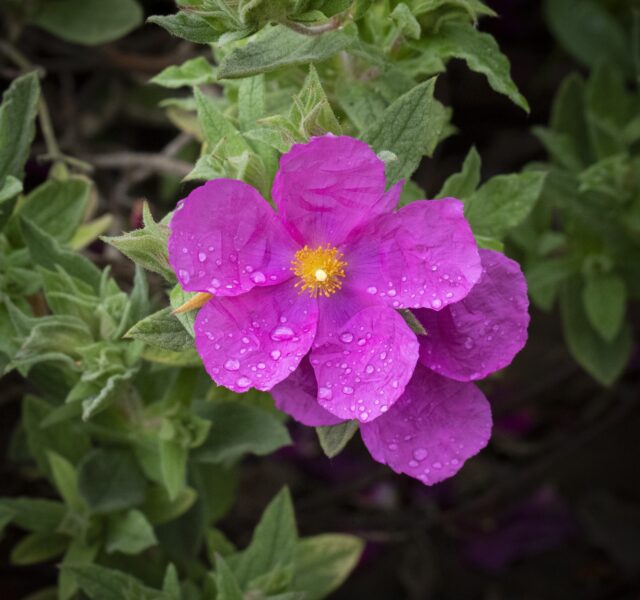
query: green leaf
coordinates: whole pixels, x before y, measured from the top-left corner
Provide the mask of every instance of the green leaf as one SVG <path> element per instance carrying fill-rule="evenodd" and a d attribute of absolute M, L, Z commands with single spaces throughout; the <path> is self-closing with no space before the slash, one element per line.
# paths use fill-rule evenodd
<path fill-rule="evenodd" d="M 54 272 L 58 266 L 92 286 L 95 290 L 99 289 L 101 274 L 100 270 L 84 256 L 61 247 L 56 240 L 31 221 L 23 218 L 21 222 L 22 233 L 34 263 Z"/>
<path fill-rule="evenodd" d="M 78 589 L 75 579 L 69 571 L 64 568 L 65 565 L 88 565 L 93 562 L 99 550 L 99 545 L 96 543 L 91 544 L 87 543 L 81 538 L 77 538 L 72 540 L 64 556 L 62 563 L 62 568 L 59 573 L 58 580 L 58 600 L 70 600 L 74 595 Z"/>
<path fill-rule="evenodd" d="M 242 79 L 238 91 L 238 121 L 242 130 L 253 129 L 256 125 L 256 121 L 266 115 L 266 107 L 265 80 L 263 75 L 258 75 Z"/>
<path fill-rule="evenodd" d="M 7 176 L 12 176 L 22 181 L 24 171 L 24 166 L 29 156 L 31 144 L 35 135 L 35 118 L 37 114 L 40 95 L 40 86 L 37 73 L 33 71 L 15 79 L 4 93 L 2 103 L 0 107 L 0 182 L 4 182 Z"/>
<path fill-rule="evenodd" d="M 10 560 L 15 565 L 25 566 L 47 561 L 52 559 L 62 554 L 65 550 L 69 543 L 69 537 L 59 534 L 47 532 L 48 533 L 32 533 L 21 540 L 12 550 Z"/>
<path fill-rule="evenodd" d="M 562 46 L 572 55 L 586 66 L 595 67 L 597 63 L 603 60 L 623 66 L 628 73 L 632 72 L 633 65 L 628 49 L 630 45 L 629 36 L 604 5 L 593 0 L 544 0 L 544 14 L 551 30 Z"/>
<path fill-rule="evenodd" d="M 284 26 L 278 25 L 271 27 L 267 27 L 254 36 L 246 45 L 238 47 L 224 57 L 219 66 L 218 75 L 219 79 L 232 78 L 241 78 L 268 72 L 282 67 L 321 62 L 350 47 L 355 39 L 342 31 L 332 31 L 319 36 L 309 36 L 295 32 Z"/>
<path fill-rule="evenodd" d="M 552 308 L 562 283 L 570 277 L 576 272 L 576 266 L 574 261 L 563 258 L 551 258 L 536 262 L 528 266 L 525 271 L 530 296 L 537 306 L 543 310 L 548 311 Z"/>
<path fill-rule="evenodd" d="M 148 18 L 147 22 L 158 25 L 167 31 L 172 35 L 187 40 L 191 42 L 205 44 L 214 42 L 218 40 L 219 34 L 203 17 L 190 12 L 181 12 L 170 15 L 155 15 Z"/>
<path fill-rule="evenodd" d="M 163 365 L 175 367 L 196 367 L 202 365 L 202 360 L 197 352 L 195 348 L 180 352 L 175 352 L 163 349 L 153 346 L 146 346 L 141 355 L 147 361 Z"/>
<path fill-rule="evenodd" d="M 216 570 L 215 574 L 216 586 L 218 591 L 217 600 L 243 600 L 244 596 L 237 579 L 221 555 L 217 555 L 215 559 Z"/>
<path fill-rule="evenodd" d="M 588 275 L 582 295 L 585 311 L 591 325 L 600 336 L 607 342 L 612 342 L 618 335 L 624 322 L 627 297 L 625 281 L 615 274 L 598 274 Z"/>
<path fill-rule="evenodd" d="M 193 298 L 197 293 L 184 291 L 180 284 L 176 284 L 169 294 L 172 308 L 175 310 Z M 187 311 L 189 312 L 177 313 L 175 316 L 192 338 L 195 338 L 195 332 L 194 328 L 197 311 Z"/>
<path fill-rule="evenodd" d="M 78 492 L 78 485 L 76 471 L 74 467 L 70 462 L 60 455 L 50 451 L 47 453 L 51 467 L 53 479 L 56 488 L 68 507 L 75 512 L 80 512 L 85 509 L 85 505 Z"/>
<path fill-rule="evenodd" d="M 474 234 L 489 238 L 500 240 L 512 229 L 524 221 L 535 205 L 542 191 L 545 180 L 547 174 L 540 172 L 525 172 L 519 174 L 505 175 L 493 177 L 468 198 L 465 204 L 465 215 L 470 224 Z"/>
<path fill-rule="evenodd" d="M 433 154 L 447 119 L 445 109 L 433 96 L 435 85 L 435 78 L 418 85 L 393 102 L 384 112 L 380 120 L 364 132 L 363 140 L 373 147 L 376 152 L 389 151 L 398 156 L 398 160 L 388 164 L 386 171 L 388 186 L 403 178 L 408 179 L 418 166 L 423 156 Z"/>
<path fill-rule="evenodd" d="M 405 322 L 411 329 L 416 335 L 427 335 L 427 331 L 411 310 L 407 309 L 397 309 L 397 312 L 401 315 Z"/>
<path fill-rule="evenodd" d="M 135 325 L 126 333 L 126 337 L 142 341 L 146 344 L 175 352 L 181 352 L 193 348 L 193 339 L 173 313 L 171 308 L 165 308 L 140 321 Z"/>
<path fill-rule="evenodd" d="M 113 448 L 99 448 L 88 454 L 79 466 L 78 473 L 78 482 L 80 493 L 91 510 L 95 513 L 107 513 L 130 508 L 141 504 L 145 497 L 146 482 L 142 473 L 130 452 Z"/>
<path fill-rule="evenodd" d="M 159 274 L 170 283 L 174 283 L 176 278 L 169 264 L 167 247 L 168 243 L 169 230 L 167 226 L 154 221 L 146 202 L 143 210 L 144 220 L 144 227 L 140 229 L 115 237 L 105 237 L 101 239 L 116 248 L 137 264 L 148 270 Z"/>
<path fill-rule="evenodd" d="M 169 495 L 170 500 L 175 500 L 186 486 L 186 471 L 187 467 L 188 451 L 182 443 L 174 440 L 160 440 L 160 459 L 162 476 L 165 487 Z"/>
<path fill-rule="evenodd" d="M 196 57 L 185 62 L 180 65 L 173 65 L 166 68 L 161 72 L 150 80 L 150 82 L 168 88 L 178 88 L 184 86 L 196 86 L 215 83 L 216 79 L 216 73 L 214 67 L 203 57 Z"/>
<path fill-rule="evenodd" d="M 130 510 L 123 514 L 113 515 L 109 517 L 108 521 L 105 548 L 108 553 L 120 552 L 126 554 L 133 555 L 138 554 L 155 545 L 157 541 L 152 527 L 142 512 L 135 510 Z"/>
<path fill-rule="evenodd" d="M 92 600 L 166 600 L 164 593 L 147 587 L 134 577 L 123 572 L 96 565 L 67 564 L 62 566 L 63 570 L 68 571 L 75 579 L 81 590 Z"/>
<path fill-rule="evenodd" d="M 201 416 L 211 420 L 212 425 L 207 438 L 202 446 L 196 450 L 194 455 L 197 460 L 204 462 L 224 462 L 236 460 L 246 453 L 265 455 L 291 443 L 290 437 L 285 427 L 272 413 L 248 404 L 237 401 L 233 402 L 218 402 L 205 405 L 201 411 Z"/>
<path fill-rule="evenodd" d="M 326 597 L 343 583 L 357 564 L 364 548 L 363 542 L 355 536 L 340 534 L 325 534 L 302 539 L 298 542 L 296 553 L 295 573 L 292 588 L 306 591 L 305 600 L 320 600 Z"/>
<path fill-rule="evenodd" d="M 34 498 L 20 498 L 0 498 L 0 509 L 7 512 L 12 515 L 12 522 L 17 526 L 28 531 L 39 533 L 52 533 L 56 531 L 65 516 L 66 509 L 63 503 L 57 501 Z"/>
<path fill-rule="evenodd" d="M 623 326 L 615 339 L 610 342 L 605 342 L 591 326 L 582 304 L 582 287 L 579 281 L 575 279 L 566 283 L 561 291 L 560 302 L 564 334 L 567 345 L 575 359 L 592 377 L 605 386 L 610 386 L 622 373 L 629 360 L 632 349 L 632 338 L 628 326 Z"/>
<path fill-rule="evenodd" d="M 18 194 L 22 193 L 23 187 L 22 182 L 12 175 L 5 176 L 4 182 L 0 182 L 0 231 L 2 231 L 12 214 L 15 206 Z"/>
<path fill-rule="evenodd" d="M 181 600 L 182 596 L 178 574 L 177 570 L 174 564 L 170 563 L 167 567 L 163 581 L 163 590 L 170 600 Z"/>
<path fill-rule="evenodd" d="M 31 192 L 20 206 L 18 211 L 20 215 L 60 242 L 65 242 L 69 241 L 82 221 L 88 205 L 93 184 L 89 179 L 79 176 L 74 176 L 64 180 L 50 179 Z"/>
<path fill-rule="evenodd" d="M 450 176 L 436 196 L 438 198 L 453 197 L 459 199 L 464 199 L 472 195 L 476 190 L 480 182 L 481 176 L 481 158 L 475 147 L 472 147 L 466 157 L 461 171 Z"/>
<path fill-rule="evenodd" d="M 295 557 L 298 540 L 296 522 L 289 490 L 285 487 L 271 502 L 264 512 L 259 523 L 254 532 L 251 543 L 245 551 L 241 553 L 234 570 L 236 577 L 242 588 L 257 578 L 275 570 L 292 564 Z"/>
<path fill-rule="evenodd" d="M 486 76 L 489 84 L 494 90 L 509 97 L 517 105 L 529 113 L 529 106 L 526 100 L 518 90 L 510 75 L 510 65 L 507 57 L 502 54 L 494 38 L 490 35 L 479 31 L 471 24 L 458 21 L 446 21 L 436 33 L 426 38 L 423 44 L 424 51 L 434 53 L 443 59 L 456 58 L 464 60 L 470 69 Z"/>
<path fill-rule="evenodd" d="M 56 0 L 37 4 L 36 11 L 29 17 L 32 23 L 67 41 L 90 46 L 106 43 L 117 39 L 128 33 L 142 23 L 143 14 L 141 8 L 135 0 L 110 0 L 106 3 L 102 0 Z"/>
<path fill-rule="evenodd" d="M 320 445 L 326 456 L 332 458 L 340 453 L 358 430 L 358 425 L 357 421 L 347 421 L 336 425 L 316 427 L 316 431 Z"/>
<path fill-rule="evenodd" d="M 70 248 L 77 251 L 83 249 L 93 242 L 108 230 L 113 222 L 113 216 L 110 214 L 105 214 L 98 218 L 87 223 L 80 225 L 68 242 Z"/>
<path fill-rule="evenodd" d="M 421 28 L 420 24 L 408 6 L 404 2 L 400 2 L 389 15 L 402 34 L 409 38 L 416 39 L 420 39 L 421 33 Z"/>
<path fill-rule="evenodd" d="M 159 525 L 176 519 L 189 510 L 196 500 L 197 495 L 193 489 L 188 487 L 183 489 L 174 500 L 170 499 L 164 487 L 154 486 L 149 489 L 142 510 L 153 525 Z"/>

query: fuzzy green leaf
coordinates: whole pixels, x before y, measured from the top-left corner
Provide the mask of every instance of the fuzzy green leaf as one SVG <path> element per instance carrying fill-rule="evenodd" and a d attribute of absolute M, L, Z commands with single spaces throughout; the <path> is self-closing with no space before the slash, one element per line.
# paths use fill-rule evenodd
<path fill-rule="evenodd" d="M 585 310 L 590 323 L 597 333 L 607 342 L 611 342 L 617 337 L 624 323 L 627 295 L 625 281 L 615 274 L 594 274 L 587 277 L 582 296 Z"/>
<path fill-rule="evenodd" d="M 358 430 L 358 425 L 357 421 L 346 421 L 346 422 L 331 426 L 324 426 L 316 427 L 316 431 L 320 445 L 326 456 L 332 458 L 340 453 Z"/>
<path fill-rule="evenodd" d="M 453 198 L 464 199 L 472 195 L 476 190 L 480 182 L 481 174 L 481 157 L 474 146 L 469 151 L 466 157 L 461 171 L 452 175 L 447 179 L 439 193 L 438 193 L 435 198 L 455 197 Z"/>
<path fill-rule="evenodd" d="M 199 57 L 188 60 L 180 65 L 173 65 L 166 68 L 156 76 L 150 80 L 150 82 L 168 88 L 177 88 L 185 86 L 197 86 L 205 84 L 210 84 L 216 82 L 216 75 L 214 67 L 203 57 Z"/>
<path fill-rule="evenodd" d="M 62 554 L 65 550 L 69 543 L 69 538 L 63 535 L 49 532 L 47 533 L 33 533 L 23 538 L 12 550 L 10 559 L 13 565 L 18 565 L 25 566 L 47 561 L 52 559 Z"/>
<path fill-rule="evenodd" d="M 173 313 L 171 308 L 165 308 L 147 317 L 135 325 L 126 333 L 126 337 L 142 341 L 149 345 L 175 352 L 181 352 L 193 348 L 193 339 Z"/>
<path fill-rule="evenodd" d="M 219 34 L 203 17 L 189 12 L 180 12 L 170 15 L 155 15 L 148 18 L 147 22 L 158 25 L 166 30 L 172 35 L 195 43 L 207 44 L 217 41 Z"/>
<path fill-rule="evenodd" d="M 120 552 L 126 554 L 133 555 L 138 554 L 157 543 L 153 528 L 144 515 L 138 510 L 130 510 L 123 514 L 113 515 L 109 517 L 107 527 L 107 532 L 105 548 L 108 553 Z"/>

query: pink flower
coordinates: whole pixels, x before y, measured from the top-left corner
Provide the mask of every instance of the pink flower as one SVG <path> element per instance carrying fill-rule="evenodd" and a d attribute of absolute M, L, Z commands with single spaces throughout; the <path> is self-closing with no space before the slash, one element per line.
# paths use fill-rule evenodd
<path fill-rule="evenodd" d="M 448 395 L 450 385 L 460 385 L 421 369 L 417 379 L 406 388 L 418 361 L 419 341 L 395 308 L 425 308 L 437 312 L 463 300 L 482 276 L 480 256 L 459 200 L 417 201 L 393 213 L 402 188 L 398 183 L 385 193 L 384 165 L 365 143 L 349 137 L 323 136 L 295 146 L 282 158 L 272 191 L 277 213 L 253 188 L 239 181 L 223 179 L 207 182 L 181 201 L 170 224 L 169 257 L 183 289 L 214 294 L 198 313 L 195 324 L 196 346 L 211 377 L 219 384 L 241 393 L 248 389 L 273 390 L 279 406 L 307 425 L 324 425 L 357 418 L 363 425 L 363 435 L 376 459 L 384 458 L 370 441 L 372 428 L 379 421 L 388 423 L 394 405 L 418 394 L 420 378 L 442 382 Z"/>
<path fill-rule="evenodd" d="M 391 467 L 394 471 L 411 476 L 429 485 L 437 483 L 455 474 L 469 458 L 486 446 L 490 437 L 492 422 L 490 406 L 479 388 L 472 382 L 508 365 L 526 342 L 529 318 L 526 281 L 517 263 L 494 251 L 480 250 L 483 269 L 482 276 L 465 298 L 441 310 L 419 309 L 414 312 L 427 331 L 427 336 L 420 336 L 420 359 L 411 379 L 403 393 L 390 410 L 373 421 L 359 424 L 363 441 L 374 459 Z M 306 425 L 334 424 L 338 421 L 316 402 L 317 386 L 310 364 L 306 360 L 293 376 L 278 385 L 272 390 L 277 406 Z"/>

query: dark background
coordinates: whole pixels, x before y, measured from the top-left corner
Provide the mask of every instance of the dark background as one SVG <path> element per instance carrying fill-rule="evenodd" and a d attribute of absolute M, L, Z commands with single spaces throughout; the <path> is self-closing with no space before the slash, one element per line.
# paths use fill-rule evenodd
<path fill-rule="evenodd" d="M 247 460 L 236 505 L 220 526 L 235 542 L 245 543 L 262 509 L 283 484 L 291 486 L 302 535 L 342 530 L 360 535 L 368 544 L 360 566 L 334 598 L 338 600 L 370 599 L 597 600 L 640 599 L 640 456 L 639 363 L 638 350 L 626 375 L 613 389 L 601 389 L 573 361 L 564 347 L 557 314 L 544 315 L 533 310 L 529 343 L 510 369 L 482 384 L 494 409 L 495 431 L 489 448 L 469 462 L 457 477 L 430 489 L 372 462 L 357 440 L 331 462 L 320 453 L 313 430 L 292 426 L 296 445 L 267 459 Z M 140 85 L 166 66 L 181 62 L 193 54 L 194 46 L 171 39 L 163 30 L 149 24 L 116 44 L 94 49 L 74 47 L 32 28 L 26 33 L 19 46 L 30 59 L 48 70 L 44 88 L 62 146 L 75 156 L 119 149 L 161 153 L 177 134 L 156 106 L 158 90 Z M 442 143 L 433 159 L 425 160 L 415 178 L 431 195 L 436 193 L 448 175 L 458 170 L 469 148 L 475 144 L 483 159 L 483 177 L 520 170 L 528 162 L 545 158 L 541 147 L 529 129 L 547 121 L 553 96 L 565 74 L 581 68 L 558 47 L 545 26 L 538 0 L 488 0 L 501 18 L 482 20 L 482 29 L 493 34 L 512 64 L 513 77 L 532 107 L 530 116 L 490 89 L 485 80 L 455 60 L 438 82 L 438 96 L 452 108 L 459 133 Z M 121 230 L 139 226 L 140 197 L 150 197 L 155 214 L 164 214 L 182 191 L 139 170 L 104 169 L 96 174 L 105 210 L 114 213 Z M 26 568 L 9 568 L 7 556 L 19 533 L 12 529 L 0 544 L 0 598 L 12 600 L 53 582 L 56 573 L 52 564 Z M 3 457 L 18 418 L 24 385 L 17 377 L 2 379 L 0 434 Z M 40 484 L 25 478 L 23 472 L 3 458 L 0 474 L 3 495 L 43 494 Z M 90 249 L 96 263 L 111 264 L 124 282 L 131 276 L 132 265 L 99 244 Z M 29 184 L 40 183 L 47 169 L 33 162 L 29 167 Z M 148 13 L 172 12 L 172 2 L 146 2 Z M 4 68 L 0 80 L 4 86 L 14 74 Z"/>

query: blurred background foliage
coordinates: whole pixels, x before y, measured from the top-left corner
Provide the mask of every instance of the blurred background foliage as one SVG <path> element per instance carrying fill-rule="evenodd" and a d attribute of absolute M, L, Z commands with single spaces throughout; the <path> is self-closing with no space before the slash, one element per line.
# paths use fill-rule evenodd
<path fill-rule="evenodd" d="M 640 269 L 640 96 L 640 6 L 630 0 L 387 0 L 192 0 L 141 2 L 134 0 L 6 0 L 1 4 L 0 77 L 4 91 L 0 114 L 0 332 L 2 479 L 0 510 L 2 598 L 290 600 L 298 598 L 636 598 L 640 582 L 640 490 L 633 474 L 640 421 L 637 342 Z M 407 179 L 401 203 L 449 194 L 460 197 L 480 245 L 504 250 L 524 265 L 534 306 L 529 345 L 509 369 L 482 383 L 495 411 L 492 445 L 451 480 L 429 489 L 372 463 L 355 439 L 340 453 L 353 431 L 318 432 L 287 423 L 265 393 L 232 394 L 211 384 L 193 348 L 192 314 L 175 318 L 168 309 L 185 301 L 166 260 L 167 221 L 176 201 L 202 180 L 223 176 L 244 179 L 268 197 L 279 157 L 292 143 L 328 132 L 360 136 L 382 154 L 390 181 Z"/>

